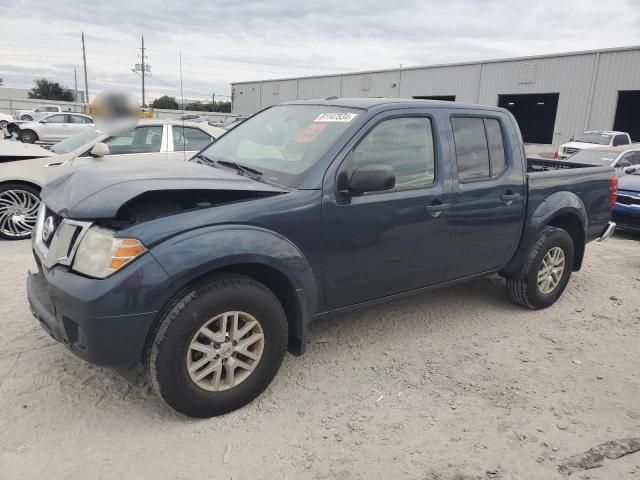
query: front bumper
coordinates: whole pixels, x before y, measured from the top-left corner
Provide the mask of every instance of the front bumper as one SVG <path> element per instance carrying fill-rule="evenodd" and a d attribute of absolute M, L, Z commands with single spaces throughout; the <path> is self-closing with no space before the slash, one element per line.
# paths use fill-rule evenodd
<path fill-rule="evenodd" d="M 612 219 L 616 221 L 617 224 L 620 228 L 632 230 L 640 230 L 640 207 L 632 208 L 634 207 L 619 208 L 618 205 L 612 214 Z"/>
<path fill-rule="evenodd" d="M 141 362 L 148 333 L 164 301 L 169 298 L 173 290 L 171 281 L 152 255 L 146 254 L 111 277 L 101 280 L 83 277 L 60 265 L 47 269 L 34 254 L 36 265 L 29 273 L 27 283 L 27 294 L 32 313 L 49 335 L 63 344 L 76 355 L 93 364 L 119 368 L 129 367 Z"/>

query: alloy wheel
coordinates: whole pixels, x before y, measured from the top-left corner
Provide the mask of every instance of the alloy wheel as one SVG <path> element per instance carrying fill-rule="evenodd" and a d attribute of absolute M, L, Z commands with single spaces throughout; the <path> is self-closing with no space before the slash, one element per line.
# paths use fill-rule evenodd
<path fill-rule="evenodd" d="M 216 316 L 205 323 L 194 335 L 187 350 L 186 367 L 192 381 L 199 387 L 208 391 L 222 391 L 231 389 L 247 379 L 256 368 L 262 356 L 264 348 L 264 334 L 260 322 L 254 317 L 246 312 L 236 311 L 229 311 Z"/>
<path fill-rule="evenodd" d="M 565 268 L 565 258 L 564 251 L 559 247 L 553 247 L 544 256 L 539 269 L 537 277 L 537 282 L 540 292 L 544 294 L 548 294 L 552 292 L 560 282 Z"/>
<path fill-rule="evenodd" d="M 14 238 L 27 238 L 35 226 L 40 202 L 39 198 L 34 194 L 24 190 L 13 189 L 0 192 L 0 233 L 7 237 Z"/>

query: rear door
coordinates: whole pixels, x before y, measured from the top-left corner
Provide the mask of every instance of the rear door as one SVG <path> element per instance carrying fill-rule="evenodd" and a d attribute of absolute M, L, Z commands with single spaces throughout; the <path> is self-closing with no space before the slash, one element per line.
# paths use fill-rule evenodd
<path fill-rule="evenodd" d="M 89 127 L 94 126 L 90 118 L 83 115 L 75 114 L 67 114 L 68 123 L 67 132 L 69 136 L 80 132 L 84 130 Z"/>
<path fill-rule="evenodd" d="M 330 310 L 437 283 L 443 280 L 448 259 L 450 232 L 448 222 L 448 204 L 451 185 L 450 180 L 449 162 L 444 160 L 442 146 L 447 143 L 431 114 L 410 113 L 400 111 L 388 112 L 373 119 L 349 145 L 337 162 L 337 170 L 331 170 L 326 174 L 322 210 L 323 223 L 322 236 L 324 254 L 326 303 Z M 350 196 L 339 190 L 334 179 L 358 167 L 371 164 L 386 164 L 395 168 L 396 184 L 393 190 Z"/>
<path fill-rule="evenodd" d="M 454 191 L 453 204 L 450 220 L 453 230 L 450 265 L 446 278 L 450 280 L 499 269 L 505 266 L 514 254 L 519 242 L 525 214 L 525 177 L 521 144 L 515 140 L 521 138 L 513 120 L 499 112 L 483 114 L 471 110 L 466 113 L 454 113 L 450 118 L 450 125 L 453 142 Z"/>
<path fill-rule="evenodd" d="M 188 160 L 196 153 L 211 143 L 214 139 L 207 132 L 195 127 L 185 127 L 178 125 L 171 125 L 167 127 L 172 131 L 170 132 L 167 159 L 172 160 Z"/>

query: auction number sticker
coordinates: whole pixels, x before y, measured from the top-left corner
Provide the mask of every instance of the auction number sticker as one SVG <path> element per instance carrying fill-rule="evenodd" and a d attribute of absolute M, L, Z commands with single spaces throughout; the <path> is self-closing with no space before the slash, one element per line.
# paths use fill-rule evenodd
<path fill-rule="evenodd" d="M 325 113 L 319 114 L 313 122 L 340 122 L 349 123 L 359 115 L 355 113 L 342 113 L 336 112 L 334 113 Z"/>

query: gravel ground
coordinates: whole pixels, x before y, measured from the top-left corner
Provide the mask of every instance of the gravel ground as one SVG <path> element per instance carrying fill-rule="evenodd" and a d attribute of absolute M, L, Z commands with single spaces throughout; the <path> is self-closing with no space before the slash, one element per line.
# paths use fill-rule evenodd
<path fill-rule="evenodd" d="M 589 245 L 584 270 L 574 275 L 562 299 L 552 308 L 534 313 L 510 304 L 500 277 L 483 279 L 317 322 L 312 328 L 308 350 L 304 358 L 287 357 L 276 380 L 259 399 L 237 412 L 209 420 L 190 420 L 172 412 L 157 399 L 148 385 L 133 386 L 114 372 L 84 363 L 47 336 L 29 315 L 24 284 L 30 251 L 28 242 L 1 242 L 0 311 L 0 479 L 258 479 L 326 479 L 397 478 L 437 480 L 486 479 L 556 479 L 560 461 L 609 440 L 640 436 L 640 297 L 640 235 L 618 234 L 606 243 Z M 640 478 L 640 452 L 605 462 L 603 467 L 573 474 L 571 478 L 616 479 Z"/>

